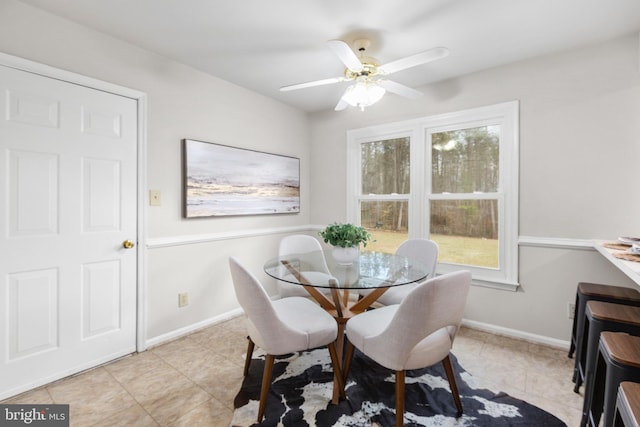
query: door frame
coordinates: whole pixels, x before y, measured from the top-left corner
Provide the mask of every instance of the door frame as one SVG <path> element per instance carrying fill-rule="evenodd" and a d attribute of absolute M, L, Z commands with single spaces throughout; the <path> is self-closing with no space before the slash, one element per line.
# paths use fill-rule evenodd
<path fill-rule="evenodd" d="M 138 121 L 137 138 L 137 243 L 137 263 L 136 292 L 137 296 L 136 309 L 136 350 L 140 352 L 146 349 L 147 333 L 147 276 L 146 271 L 147 259 L 146 234 L 147 212 L 146 194 L 147 158 L 147 94 L 143 92 L 57 68 L 0 52 L 0 65 L 94 89 L 133 99 L 137 102 L 137 117 Z"/>

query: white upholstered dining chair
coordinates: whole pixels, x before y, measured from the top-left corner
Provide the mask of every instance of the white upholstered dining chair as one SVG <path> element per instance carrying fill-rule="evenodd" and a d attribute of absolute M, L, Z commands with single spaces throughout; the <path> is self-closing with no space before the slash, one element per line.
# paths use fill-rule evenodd
<path fill-rule="evenodd" d="M 317 252 L 318 259 L 315 264 L 320 267 L 317 271 L 300 271 L 305 277 L 316 282 L 324 282 L 329 283 L 329 280 L 336 280 L 330 273 L 322 252 L 322 247 L 319 241 L 312 236 L 301 234 L 297 234 L 284 237 L 280 241 L 278 253 L 280 257 L 293 254 L 304 254 L 313 252 Z M 310 295 L 303 286 L 278 280 L 277 285 L 279 294 L 282 298 L 294 296 L 309 297 Z M 331 292 L 330 288 L 315 288 L 326 295 Z"/>
<path fill-rule="evenodd" d="M 249 340 L 244 370 L 244 376 L 248 373 L 254 346 L 257 345 L 266 352 L 257 421 L 261 423 L 265 410 L 267 397 L 270 385 L 275 356 L 327 346 L 333 366 L 335 383 L 340 389 L 340 397 L 345 397 L 344 387 L 335 345 L 338 330 L 336 320 L 323 309 L 308 299 L 300 297 L 284 298 L 272 301 L 258 280 L 234 257 L 230 257 L 229 262 L 234 289 L 238 300 L 246 315 Z"/>
<path fill-rule="evenodd" d="M 436 242 L 428 239 L 417 238 L 405 240 L 397 249 L 395 254 L 406 257 L 411 262 L 417 262 L 424 266 L 428 273 L 427 280 L 435 277 L 439 248 Z M 399 304 L 410 291 L 416 287 L 418 283 L 391 287 L 376 300 L 377 303 L 385 305 Z M 360 295 L 363 296 L 372 291 L 359 291 Z"/>
<path fill-rule="evenodd" d="M 396 427 L 403 426 L 404 407 L 405 370 L 424 368 L 442 361 L 458 412 L 458 418 L 462 413 L 462 407 L 449 354 L 462 319 L 467 296 L 471 281 L 471 273 L 467 271 L 459 271 L 440 276 L 423 282 L 410 291 L 400 304 L 387 306 L 359 314 L 349 320 L 346 326 L 347 342 L 343 375 L 346 382 L 355 347 L 382 366 L 395 371 L 396 388 Z"/>

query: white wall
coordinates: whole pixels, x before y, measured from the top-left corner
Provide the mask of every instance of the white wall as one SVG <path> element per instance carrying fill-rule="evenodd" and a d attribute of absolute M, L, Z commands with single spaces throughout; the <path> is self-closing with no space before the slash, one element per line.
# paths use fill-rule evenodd
<path fill-rule="evenodd" d="M 520 248 L 520 289 L 517 293 L 477 287 L 472 288 L 465 316 L 468 320 L 566 341 L 570 334 L 570 322 L 567 317 L 567 302 L 573 301 L 577 280 L 634 285 L 595 252 L 557 246 L 552 239 L 613 239 L 622 235 L 640 235 L 640 198 L 636 187 L 639 183 L 637 162 L 640 157 L 640 77 L 638 69 L 638 37 L 634 35 L 599 45 L 551 56 L 542 57 L 485 71 L 424 87 L 425 96 L 415 102 L 391 95 L 362 112 L 354 108 L 341 113 L 324 112 L 311 115 L 312 141 L 312 223 L 324 223 L 345 220 L 346 130 L 514 100 L 520 100 L 520 233 L 524 242 Z M 547 247 L 527 244 L 527 236 L 551 239 Z"/>
<path fill-rule="evenodd" d="M 228 271 L 227 257 L 231 254 L 238 255 L 259 275 L 265 255 L 274 252 L 281 231 L 309 224 L 310 187 L 309 176 L 309 130 L 306 115 L 288 106 L 131 45 L 12 0 L 0 0 L 0 51 L 9 54 L 145 92 L 148 96 L 148 187 L 162 192 L 162 207 L 148 207 L 148 337 L 153 339 L 222 315 L 237 307 Z M 297 214 L 184 220 L 181 216 L 182 190 L 181 141 L 184 137 L 298 157 L 301 161 L 301 213 Z M 245 233 L 253 230 L 262 235 L 254 238 L 236 238 L 193 244 L 188 239 L 205 235 L 216 238 L 231 232 Z M 187 308 L 177 308 L 178 292 L 189 292 L 190 304 Z"/>
<path fill-rule="evenodd" d="M 148 337 L 153 341 L 213 319 L 237 308 L 226 264 L 228 255 L 240 255 L 254 272 L 259 273 L 266 254 L 274 252 L 281 233 L 345 219 L 346 130 L 354 128 L 520 99 L 521 123 L 520 235 L 534 237 L 588 239 L 640 234 L 640 198 L 636 197 L 637 162 L 640 157 L 640 88 L 637 38 L 633 36 L 585 49 L 505 66 L 425 87 L 426 96 L 417 102 L 390 96 L 366 111 L 353 110 L 306 115 L 290 107 L 149 52 L 12 0 L 0 0 L 0 51 L 148 93 L 148 187 L 162 192 L 162 207 L 148 207 Z M 301 157 L 302 213 L 287 215 L 189 220 L 181 219 L 181 178 L 180 139 L 191 138 Z M 631 282 L 592 251 L 550 246 L 523 245 L 520 250 L 520 291 L 516 293 L 476 287 L 471 290 L 466 316 L 473 321 L 562 341 L 568 339 L 570 323 L 566 315 L 566 304 L 573 299 L 577 280 L 617 282 L 631 286 Z M 177 293 L 189 291 L 191 306 L 177 309 Z M 190 242 L 195 238 L 205 238 L 201 243 Z"/>

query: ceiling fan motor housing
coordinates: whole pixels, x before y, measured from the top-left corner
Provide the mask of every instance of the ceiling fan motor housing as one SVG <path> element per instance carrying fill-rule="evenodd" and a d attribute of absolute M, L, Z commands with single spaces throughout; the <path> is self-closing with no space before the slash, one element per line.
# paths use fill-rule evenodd
<path fill-rule="evenodd" d="M 361 59 L 363 64 L 362 70 L 355 72 L 346 67 L 344 73 L 345 79 L 349 80 L 353 80 L 359 77 L 368 77 L 370 78 L 375 76 L 379 73 L 377 72 L 378 66 L 376 59 L 366 57 Z"/>

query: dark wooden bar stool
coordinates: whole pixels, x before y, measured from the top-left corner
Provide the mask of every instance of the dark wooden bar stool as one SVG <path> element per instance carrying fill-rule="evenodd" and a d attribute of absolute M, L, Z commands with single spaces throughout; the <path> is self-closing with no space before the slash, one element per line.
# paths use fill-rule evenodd
<path fill-rule="evenodd" d="M 594 372 L 596 361 L 600 336 L 603 331 L 624 332 L 633 335 L 640 335 L 640 307 L 631 306 L 605 302 L 595 301 L 587 301 L 584 329 L 584 333 L 587 335 L 585 339 L 585 351 L 581 353 L 581 358 L 576 358 L 577 372 L 576 384 L 574 390 L 576 393 L 582 383 L 591 381 L 590 376 Z"/>
<path fill-rule="evenodd" d="M 605 331 L 601 334 L 597 353 L 596 368 L 592 376 L 593 380 L 588 379 L 585 391 L 583 412 L 580 427 L 597 427 L 602 417 L 604 427 L 609 427 L 613 425 L 619 385 L 624 381 L 640 382 L 640 337 L 629 335 L 625 333 Z"/>
<path fill-rule="evenodd" d="M 578 375 L 578 361 L 584 360 L 583 354 L 585 351 L 587 334 L 584 330 L 586 307 L 586 303 L 591 300 L 615 303 L 634 306 L 640 306 L 640 292 L 634 289 L 619 286 L 607 285 L 584 282 L 580 282 L 577 287 L 572 332 L 568 357 L 573 357 L 575 351 L 576 361 L 574 368 L 573 381 L 576 382 Z M 580 384 L 573 390 L 578 392 Z"/>
<path fill-rule="evenodd" d="M 621 383 L 618 389 L 613 427 L 640 427 L 640 383 L 630 382 L 625 382 Z"/>

